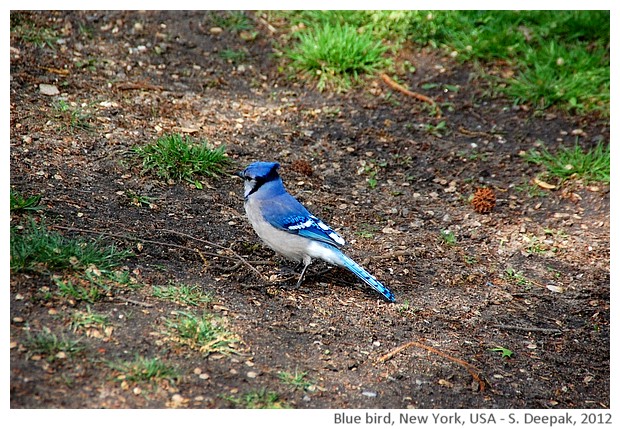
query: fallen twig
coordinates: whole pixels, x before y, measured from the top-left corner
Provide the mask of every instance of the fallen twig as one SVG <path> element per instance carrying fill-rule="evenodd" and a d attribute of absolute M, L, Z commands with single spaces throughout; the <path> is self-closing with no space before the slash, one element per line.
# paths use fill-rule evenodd
<path fill-rule="evenodd" d="M 256 268 L 251 265 L 231 248 L 222 246 L 218 244 L 206 240 L 191 236 L 191 235 L 173 230 L 163 229 L 160 231 L 176 234 L 205 244 L 209 246 L 229 251 L 235 255 L 237 259 L 254 271 L 258 276 L 262 278 L 263 276 Z"/>
<path fill-rule="evenodd" d="M 210 242 L 206 240 L 199 239 L 186 234 L 171 230 L 161 230 L 168 232 L 173 233 L 191 238 L 195 240 L 224 250 L 228 250 L 232 252 L 234 256 L 209 252 L 204 252 L 197 249 L 173 243 L 169 243 L 147 239 L 125 234 L 118 234 L 87 229 L 54 225 L 55 228 L 71 231 L 93 234 L 117 238 L 129 241 L 136 241 L 158 245 L 166 247 L 172 247 L 195 252 L 199 254 L 204 261 L 204 255 L 229 259 L 238 261 L 246 265 L 255 272 L 262 278 L 263 278 L 262 274 L 247 261 L 231 249 Z M 262 265 L 269 265 L 270 263 L 263 261 L 253 261 L 254 263 Z"/>
<path fill-rule="evenodd" d="M 230 267 L 226 267 L 219 265 L 214 265 L 214 267 L 221 271 L 229 271 L 231 272 L 236 270 L 242 263 L 241 261 L 237 261 L 235 264 Z"/>
<path fill-rule="evenodd" d="M 381 357 L 377 360 L 382 363 L 388 360 L 405 349 L 412 346 L 416 346 L 424 349 L 448 359 L 465 367 L 468 372 L 469 372 L 479 385 L 480 391 L 484 391 L 486 387 L 486 382 L 478 375 L 479 371 L 470 364 L 463 360 L 449 355 L 432 347 L 415 341 L 412 341 L 398 347 Z"/>
<path fill-rule="evenodd" d="M 65 230 L 99 235 L 117 238 L 129 241 L 138 241 L 142 243 L 148 243 L 162 246 L 173 247 L 196 252 L 196 249 L 185 246 L 172 243 L 168 243 L 154 240 L 146 239 L 139 237 L 130 235 L 122 234 L 118 234 L 106 232 L 95 230 L 85 229 L 73 227 L 68 227 L 57 225 L 52 227 L 61 229 Z M 219 257 L 224 257 L 230 259 L 237 259 L 226 255 L 222 255 L 215 253 L 205 252 L 203 253 L 210 256 Z"/>
<path fill-rule="evenodd" d="M 148 303 L 140 301 L 135 300 L 128 298 L 117 296 L 115 296 L 116 299 L 130 303 L 146 307 L 153 307 L 153 304 Z"/>
<path fill-rule="evenodd" d="M 386 74 L 382 73 L 380 76 L 385 83 L 392 88 L 406 95 L 417 99 L 424 102 L 431 104 L 435 109 L 437 118 L 441 117 L 441 111 L 439 107 L 435 101 L 429 97 L 409 90 L 404 87 L 396 82 L 392 79 Z"/>
<path fill-rule="evenodd" d="M 52 73 L 65 76 L 70 74 L 70 71 L 67 69 L 62 69 L 50 67 L 40 66 L 39 68 L 43 70 L 45 70 L 51 73 Z"/>
<path fill-rule="evenodd" d="M 458 130 L 461 134 L 472 137 L 479 137 L 494 138 L 495 136 L 494 134 L 482 131 L 475 131 L 469 130 L 462 126 L 458 128 Z M 500 133 L 495 133 L 498 134 Z"/>

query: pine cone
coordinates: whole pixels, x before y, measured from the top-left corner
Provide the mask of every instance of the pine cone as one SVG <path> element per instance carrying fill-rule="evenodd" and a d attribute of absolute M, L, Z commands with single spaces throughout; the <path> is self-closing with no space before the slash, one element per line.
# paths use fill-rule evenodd
<path fill-rule="evenodd" d="M 479 213 L 488 213 L 492 211 L 495 206 L 496 202 L 496 197 L 494 193 L 491 189 L 487 188 L 478 188 L 475 192 L 471 203 L 475 211 Z"/>

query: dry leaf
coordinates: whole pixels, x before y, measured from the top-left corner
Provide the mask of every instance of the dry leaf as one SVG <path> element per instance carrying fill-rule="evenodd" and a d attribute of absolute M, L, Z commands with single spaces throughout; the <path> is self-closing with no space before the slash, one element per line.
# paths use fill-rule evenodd
<path fill-rule="evenodd" d="M 563 293 L 564 292 L 564 288 L 562 287 L 549 284 L 545 286 L 547 287 L 546 288 L 553 292 L 559 293 Z"/>
<path fill-rule="evenodd" d="M 556 186 L 543 181 L 537 178 L 534 178 L 533 180 L 535 184 L 544 189 L 549 189 L 547 190 L 556 189 Z"/>

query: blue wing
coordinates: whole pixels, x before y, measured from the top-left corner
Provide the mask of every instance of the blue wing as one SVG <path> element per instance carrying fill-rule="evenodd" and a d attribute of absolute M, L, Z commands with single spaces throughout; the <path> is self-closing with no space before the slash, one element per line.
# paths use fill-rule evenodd
<path fill-rule="evenodd" d="M 311 214 L 304 206 L 288 193 L 285 193 L 264 203 L 263 212 L 266 221 L 276 228 L 314 240 L 321 241 L 339 247 L 345 245 L 345 240 L 327 225 L 319 219 Z"/>

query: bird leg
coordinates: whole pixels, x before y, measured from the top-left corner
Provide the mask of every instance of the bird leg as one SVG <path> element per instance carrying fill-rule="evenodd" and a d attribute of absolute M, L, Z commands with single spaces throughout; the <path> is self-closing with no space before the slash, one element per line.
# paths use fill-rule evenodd
<path fill-rule="evenodd" d="M 279 265 L 279 270 L 281 275 L 288 275 L 295 274 L 299 273 L 303 265 L 303 263 L 299 263 L 297 264 L 293 267 L 283 263 Z"/>
<path fill-rule="evenodd" d="M 298 281 L 296 285 L 297 289 L 300 286 L 304 277 L 305 273 L 311 262 L 311 261 L 306 264 L 305 264 L 303 269 L 301 273 Z"/>

